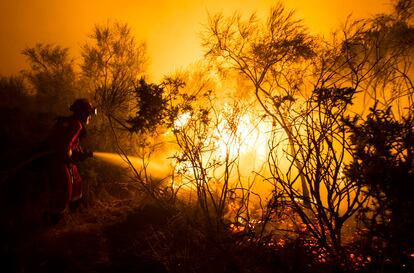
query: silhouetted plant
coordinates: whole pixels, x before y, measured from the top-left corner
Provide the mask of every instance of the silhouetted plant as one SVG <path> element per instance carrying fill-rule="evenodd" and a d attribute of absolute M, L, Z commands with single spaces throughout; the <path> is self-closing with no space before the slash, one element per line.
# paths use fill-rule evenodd
<path fill-rule="evenodd" d="M 90 83 L 90 89 L 94 93 L 96 101 L 105 115 L 111 115 L 116 117 L 120 114 L 124 117 L 128 112 L 131 102 L 133 99 L 132 94 L 134 89 L 134 85 L 144 73 L 147 61 L 145 45 L 143 42 L 137 43 L 128 24 L 116 22 L 102 25 L 96 25 L 90 37 L 90 42 L 82 46 L 82 62 L 81 66 L 84 76 Z"/>
<path fill-rule="evenodd" d="M 207 33 L 204 37 L 203 44 L 206 49 L 206 55 L 210 58 L 219 66 L 220 70 L 235 70 L 249 80 L 253 86 L 255 97 L 266 113 L 286 132 L 292 153 L 296 153 L 296 148 L 293 144 L 294 130 L 288 117 L 294 102 L 295 98 L 303 84 L 305 63 L 314 55 L 314 40 L 307 32 L 303 24 L 294 18 L 294 13 L 288 10 L 279 2 L 275 7 L 271 9 L 267 21 L 263 23 L 253 14 L 245 21 L 239 14 L 229 18 L 224 18 L 220 15 L 212 16 L 209 22 Z M 309 191 L 303 178 L 301 175 L 302 191 L 305 198 L 305 203 L 309 203 Z M 303 169 L 298 160 L 294 165 L 298 170 Z"/>
<path fill-rule="evenodd" d="M 346 173 L 349 179 L 364 187 L 370 197 L 370 202 L 365 205 L 365 209 L 359 215 L 362 222 L 361 228 L 369 248 L 369 255 L 372 255 L 376 263 L 383 264 L 388 258 L 390 264 L 394 265 L 396 270 L 407 270 L 414 243 L 414 221 L 412 215 L 412 210 L 414 203 L 412 196 L 414 189 L 414 118 L 410 115 L 398 120 L 392 115 L 391 108 L 382 110 L 375 107 L 370 109 L 369 115 L 364 119 L 359 116 L 347 120 L 347 127 L 351 134 L 350 138 L 353 148 L 353 160 L 346 169 Z M 407 268 L 403 268 L 404 263 Z"/>
<path fill-rule="evenodd" d="M 396 10 L 390 14 L 380 14 L 371 18 L 355 20 L 348 18 L 343 28 L 336 32 L 334 36 L 321 47 L 322 52 L 315 61 L 315 68 L 314 72 L 317 77 L 316 86 L 334 87 L 351 87 L 358 91 L 362 91 L 356 99 L 357 104 L 364 106 L 364 111 L 375 104 L 384 109 L 392 105 L 398 115 L 405 115 L 409 108 L 405 107 L 413 104 L 414 86 L 410 74 L 412 58 L 414 30 L 413 25 L 409 23 L 411 16 L 409 12 L 403 17 L 399 11 L 398 5 L 407 5 L 409 1 L 396 1 Z"/>
<path fill-rule="evenodd" d="M 143 79 L 139 80 L 138 84 L 135 86 L 134 95 L 136 99 L 136 110 L 133 117 L 132 115 L 127 121 L 129 131 L 141 133 L 150 133 L 156 131 L 157 127 L 163 126 L 170 129 L 177 116 L 179 110 L 179 106 L 174 104 L 177 99 L 180 88 L 184 87 L 184 82 L 177 79 L 167 78 L 160 84 L 149 84 Z M 180 107 L 184 107 L 182 104 Z M 186 109 L 181 109 L 182 111 Z"/>
<path fill-rule="evenodd" d="M 79 94 L 78 81 L 74 68 L 74 62 L 69 55 L 69 49 L 57 45 L 45 44 L 37 44 L 33 47 L 27 47 L 22 52 L 30 66 L 30 69 L 24 70 L 23 75 L 27 77 L 38 102 L 38 109 L 48 112 L 52 112 L 56 114 L 65 114 L 68 108 L 73 101 Z"/>
<path fill-rule="evenodd" d="M 81 65 L 82 73 L 82 80 L 95 101 L 100 113 L 95 119 L 90 131 L 99 136 L 99 142 L 94 145 L 99 149 L 110 151 L 115 151 L 119 148 L 114 144 L 115 140 L 111 130 L 107 130 L 110 127 L 115 130 L 116 138 L 124 144 L 122 148 L 129 152 L 134 150 L 125 121 L 136 108 L 136 101 L 134 95 L 135 85 L 143 75 L 145 71 L 147 60 L 145 44 L 142 42 L 136 42 L 135 38 L 131 29 L 127 23 L 109 22 L 105 24 L 95 26 L 90 36 L 90 40 L 82 46 L 82 61 Z"/>
<path fill-rule="evenodd" d="M 23 105 L 27 106 L 27 102 L 29 95 L 29 93 L 25 84 L 23 76 L 14 76 L 6 77 L 2 76 L 4 77 L 0 77 L 0 108 L 11 108 L 22 107 Z"/>

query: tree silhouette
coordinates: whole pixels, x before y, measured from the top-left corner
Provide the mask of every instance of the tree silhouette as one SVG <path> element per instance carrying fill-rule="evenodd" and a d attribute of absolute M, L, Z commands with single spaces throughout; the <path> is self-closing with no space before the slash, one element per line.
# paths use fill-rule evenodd
<path fill-rule="evenodd" d="M 374 107 L 370 109 L 370 113 L 364 121 L 359 115 L 347 121 L 347 125 L 351 133 L 351 139 L 353 147 L 353 159 L 345 171 L 352 181 L 367 188 L 368 193 L 371 198 L 360 215 L 363 222 L 364 233 L 371 254 L 377 259 L 376 263 L 383 263 L 387 258 L 396 266 L 396 270 L 403 270 L 403 264 L 407 264 L 411 250 L 414 245 L 414 221 L 412 217 L 412 209 L 414 202 L 412 198 L 414 173 L 414 118 L 410 115 L 398 120 L 392 115 L 391 108 L 381 110 Z"/>
<path fill-rule="evenodd" d="M 84 75 L 90 83 L 90 87 L 94 93 L 98 105 L 105 114 L 114 116 L 121 115 L 125 116 L 131 106 L 130 104 L 133 99 L 132 94 L 135 84 L 143 74 L 146 64 L 146 52 L 144 43 L 136 43 L 135 39 L 129 26 L 126 24 L 116 22 L 103 25 L 96 25 L 90 37 L 92 42 L 85 44 L 82 48 L 82 55 L 83 61 L 81 67 Z"/>
<path fill-rule="evenodd" d="M 279 3 L 271 10 L 266 23 L 261 25 L 254 14 L 245 22 L 239 14 L 229 18 L 224 18 L 220 15 L 211 17 L 208 27 L 208 31 L 204 38 L 203 44 L 207 51 L 206 55 L 216 62 L 221 69 L 228 69 L 235 70 L 248 79 L 253 85 L 255 97 L 266 113 L 272 117 L 277 124 L 281 125 L 288 137 L 292 153 L 296 153 L 296 148 L 293 143 L 294 134 L 291 122 L 287 117 L 291 109 L 294 97 L 299 91 L 299 87 L 303 82 L 304 62 L 314 55 L 314 44 L 311 36 L 307 34 L 305 27 L 298 21 L 294 19 L 294 13 L 286 11 L 283 5 Z M 309 191 L 302 175 L 300 176 L 302 189 L 307 203 L 309 199 Z M 296 161 L 295 166 L 298 170 L 302 169 L 300 162 Z"/>
<path fill-rule="evenodd" d="M 24 78 L 21 76 L 13 76 L 9 77 L 0 77 L 0 108 L 8 108 L 19 107 L 22 103 L 25 105 L 27 104 L 23 102 L 28 99 L 27 98 L 29 94 L 24 82 Z"/>
<path fill-rule="evenodd" d="M 125 122 L 136 108 L 135 88 L 139 80 L 143 75 L 146 64 L 146 55 L 145 44 L 136 42 L 130 27 L 126 24 L 117 22 L 113 23 L 108 23 L 105 25 L 96 25 L 90 37 L 90 41 L 82 46 L 82 62 L 81 66 L 83 74 L 83 78 L 93 96 L 101 114 L 95 119 L 94 127 L 96 134 L 100 136 L 97 148 L 109 151 L 118 149 L 117 145 L 114 145 L 114 133 L 116 133 L 118 140 L 133 150 L 128 134 Z"/>
<path fill-rule="evenodd" d="M 130 117 L 127 121 L 129 128 L 130 132 L 149 132 L 155 130 L 157 126 L 164 124 L 166 122 L 167 112 L 167 100 L 166 93 L 162 85 L 150 84 L 146 83 L 144 79 L 141 79 L 135 88 L 135 95 L 137 102 L 137 110 L 135 116 Z"/>
<path fill-rule="evenodd" d="M 360 93 L 356 100 L 359 105 L 363 105 L 365 110 L 374 105 L 385 109 L 392 105 L 395 110 L 395 114 L 406 115 L 412 105 L 414 86 L 410 77 L 413 45 L 414 30 L 409 21 L 411 15 L 401 16 L 398 12 L 398 5 L 408 1 L 397 1 L 396 6 L 397 11 L 390 14 L 379 14 L 372 18 L 355 20 L 348 18 L 343 28 L 336 32 L 332 39 L 325 42 L 321 49 L 324 54 L 319 54 L 320 58 L 316 59 L 314 73 L 319 78 L 315 82 L 315 86 L 324 86 L 329 88 L 342 87 L 352 87 Z"/>
<path fill-rule="evenodd" d="M 345 222 L 357 213 L 369 196 L 363 189 L 363 184 L 346 178 L 343 172 L 352 155 L 349 142 L 349 134 L 345 132 L 343 119 L 362 109 L 352 106 L 354 102 L 380 105 L 385 108 L 395 104 L 401 117 L 410 112 L 412 107 L 413 86 L 409 75 L 412 45 L 411 38 L 412 29 L 408 23 L 408 15 L 404 17 L 394 14 L 377 16 L 373 19 L 359 20 L 348 20 L 344 27 L 329 40 L 316 39 L 307 34 L 302 24 L 293 18 L 293 12 L 286 12 L 282 4 L 278 4 L 271 12 L 265 24 L 261 24 L 253 14 L 246 22 L 238 15 L 226 19 L 219 15 L 211 17 L 204 40 L 206 54 L 222 72 L 237 71 L 241 76 L 250 81 L 257 102 L 274 121 L 273 134 L 269 142 L 269 165 L 276 192 L 282 192 L 305 226 L 309 235 L 333 257 L 345 259 L 342 230 Z M 284 168 L 280 154 L 289 160 L 289 166 Z M 285 135 L 286 141 L 280 138 L 281 129 Z M 279 204 L 287 203 L 280 199 Z"/>
<path fill-rule="evenodd" d="M 33 47 L 26 48 L 21 52 L 25 55 L 30 66 L 30 70 L 25 70 L 23 73 L 29 80 L 38 101 L 38 109 L 55 113 L 64 114 L 79 92 L 77 85 L 77 81 L 76 74 L 74 70 L 74 63 L 69 54 L 69 49 L 57 45 L 45 44 L 37 44 Z"/>

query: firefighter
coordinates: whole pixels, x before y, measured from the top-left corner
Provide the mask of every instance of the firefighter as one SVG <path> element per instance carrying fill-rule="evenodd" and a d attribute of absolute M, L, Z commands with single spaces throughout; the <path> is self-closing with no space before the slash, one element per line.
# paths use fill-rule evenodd
<path fill-rule="evenodd" d="M 82 149 L 79 142 L 86 134 L 86 127 L 90 122 L 92 115 L 96 114 L 96 110 L 87 99 L 76 99 L 69 109 L 72 113 L 72 116 L 58 118 L 47 139 L 47 144 L 48 148 L 52 153 L 49 171 L 49 211 L 53 222 L 58 221 L 70 205 L 79 201 L 82 197 L 82 180 L 78 172 L 77 163 L 93 156 L 92 152 Z"/>

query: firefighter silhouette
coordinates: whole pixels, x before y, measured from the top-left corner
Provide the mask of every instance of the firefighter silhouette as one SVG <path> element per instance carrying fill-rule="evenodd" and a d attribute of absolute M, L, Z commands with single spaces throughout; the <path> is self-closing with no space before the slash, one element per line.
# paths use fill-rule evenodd
<path fill-rule="evenodd" d="M 94 156 L 92 152 L 84 150 L 79 143 L 80 139 L 86 136 L 86 127 L 89 123 L 92 115 L 96 114 L 96 110 L 87 99 L 78 99 L 70 106 L 71 116 L 63 117 L 58 118 L 49 135 L 46 142 L 49 150 L 53 152 L 50 158 L 49 170 L 49 208 L 51 215 L 60 215 L 68 208 L 70 204 L 79 201 L 82 197 L 82 193 L 83 183 L 78 171 L 77 164 L 85 159 Z"/>

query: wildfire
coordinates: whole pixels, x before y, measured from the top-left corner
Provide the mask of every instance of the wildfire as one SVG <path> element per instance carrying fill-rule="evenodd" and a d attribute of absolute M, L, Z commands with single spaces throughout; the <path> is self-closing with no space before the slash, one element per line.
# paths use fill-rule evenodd
<path fill-rule="evenodd" d="M 191 117 L 191 113 L 190 112 L 186 112 L 178 117 L 174 122 L 174 129 L 179 130 L 181 129 L 187 124 Z"/>
<path fill-rule="evenodd" d="M 174 122 L 174 132 L 178 133 L 178 137 L 182 136 L 184 140 L 190 140 L 193 147 L 200 147 L 200 154 L 195 157 L 201 162 L 190 162 L 186 155 L 182 159 L 179 154 L 175 163 L 174 172 L 181 177 L 181 183 L 185 183 L 189 181 L 195 181 L 194 175 L 199 173 L 192 168 L 204 168 L 211 183 L 208 185 L 210 189 L 220 191 L 221 183 L 224 172 L 228 171 L 226 163 L 232 165 L 228 174 L 230 184 L 233 183 L 231 187 L 239 183 L 257 193 L 270 194 L 272 185 L 263 183 L 255 183 L 255 173 L 260 169 L 263 174 L 264 166 L 268 153 L 268 142 L 272 128 L 272 123 L 259 111 L 251 107 L 241 107 L 237 105 L 234 106 L 224 103 L 222 108 L 218 111 L 212 111 L 209 116 L 208 124 L 203 124 L 204 120 L 199 120 L 199 117 L 191 112 L 185 112 L 178 116 Z M 200 164 L 204 166 L 197 166 Z"/>
<path fill-rule="evenodd" d="M 257 117 L 250 113 L 239 114 L 235 109 L 226 104 L 225 103 L 223 110 L 217 115 L 217 123 L 214 127 L 211 136 L 205 140 L 206 146 L 209 143 L 213 143 L 216 157 L 221 160 L 228 156 L 233 158 L 238 155 L 249 154 L 254 153 L 256 158 L 261 161 L 265 160 L 267 148 L 267 132 L 269 132 L 271 128 L 270 122 L 265 121 Z M 177 117 L 174 123 L 174 129 L 179 130 L 185 130 L 186 125 L 188 124 L 192 117 L 190 112 L 186 112 Z"/>
<path fill-rule="evenodd" d="M 235 119 L 226 117 L 226 115 L 222 115 L 220 118 L 221 121 L 215 129 L 214 134 L 216 141 L 216 145 L 218 149 L 218 157 L 223 158 L 227 155 L 234 156 L 238 154 L 246 154 L 253 151 L 260 160 L 264 160 L 266 153 L 266 146 L 267 142 L 266 133 L 270 130 L 269 125 L 262 121 L 254 122 L 254 119 L 251 114 L 244 114 Z"/>

